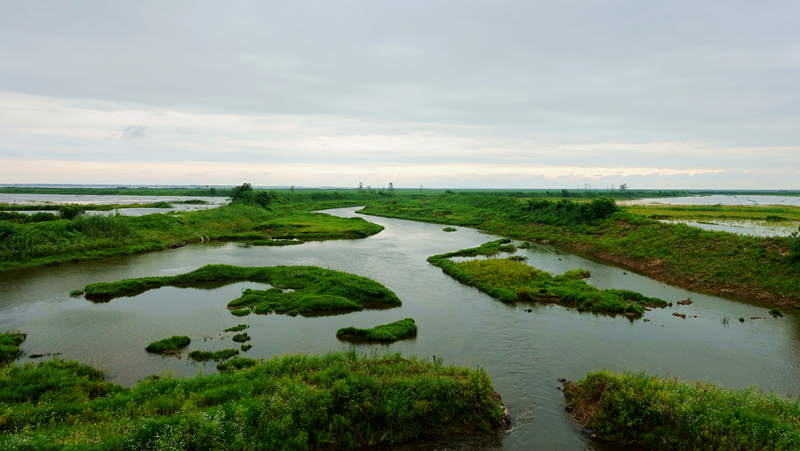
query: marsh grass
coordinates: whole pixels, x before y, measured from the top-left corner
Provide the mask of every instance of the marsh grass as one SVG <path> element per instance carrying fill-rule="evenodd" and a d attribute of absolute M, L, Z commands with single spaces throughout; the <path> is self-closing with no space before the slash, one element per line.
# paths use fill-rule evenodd
<path fill-rule="evenodd" d="M 0 366 L 17 359 L 25 354 L 19 347 L 28 335 L 18 331 L 8 331 L 4 333 L 0 333 Z"/>
<path fill-rule="evenodd" d="M 172 337 L 156 341 L 149 344 L 145 349 L 146 351 L 154 353 L 175 354 L 179 353 L 180 349 L 188 346 L 191 342 L 190 338 L 186 336 L 172 336 Z"/>
<path fill-rule="evenodd" d="M 223 349 L 225 350 L 213 351 L 204 351 L 196 350 L 189 353 L 189 358 L 195 361 L 202 362 L 211 361 L 209 360 L 218 361 L 226 360 L 234 356 L 239 354 L 239 350 L 233 349 Z"/>
<path fill-rule="evenodd" d="M 639 316 L 643 314 L 645 307 L 664 307 L 672 304 L 661 299 L 647 297 L 637 292 L 616 289 L 600 290 L 586 283 L 582 279 L 589 277 L 589 271 L 581 269 L 567 271 L 563 275 L 555 276 L 514 259 L 502 259 L 496 258 L 458 262 L 450 261 L 454 257 L 489 256 L 497 255 L 509 240 L 505 239 L 487 243 L 479 247 L 429 257 L 428 262 L 441 268 L 447 274 L 463 283 L 476 287 L 481 291 L 508 303 L 523 301 L 558 302 L 575 306 L 581 311 Z"/>
<path fill-rule="evenodd" d="M 249 328 L 249 325 L 241 324 L 239 324 L 239 325 L 228 328 L 223 331 L 228 332 L 239 332 L 248 328 Z"/>
<path fill-rule="evenodd" d="M 235 309 L 231 310 L 231 313 L 236 316 L 241 317 L 246 316 L 252 313 L 252 310 L 249 308 L 244 308 L 240 309 Z"/>
<path fill-rule="evenodd" d="M 217 369 L 222 372 L 230 372 L 243 369 L 252 367 L 256 365 L 258 361 L 250 358 L 244 357 L 239 357 L 228 360 L 217 365 Z"/>
<path fill-rule="evenodd" d="M 358 338 L 377 341 L 387 341 L 389 342 L 416 336 L 418 327 L 412 318 L 405 318 L 405 319 L 391 323 L 377 326 L 369 329 L 361 329 L 353 327 L 340 328 L 336 333 L 337 338 Z"/>
<path fill-rule="evenodd" d="M 274 238 L 302 237 L 320 239 L 362 238 L 380 232 L 383 227 L 358 218 L 341 218 L 307 211 L 311 206 L 296 205 L 270 209 L 251 205 L 233 204 L 212 209 L 183 212 L 178 216 L 155 214 L 135 217 L 127 216 L 77 216 L 70 220 L 50 218 L 45 222 L 23 223 L 15 217 L 14 222 L 3 220 L 8 213 L 0 214 L 0 271 L 14 268 L 53 264 L 65 261 L 98 258 L 123 254 L 165 249 L 173 242 L 188 241 L 199 241 L 198 235 L 216 240 L 266 241 L 272 234 Z M 281 245 L 295 243 L 283 239 Z"/>
<path fill-rule="evenodd" d="M 502 406 L 484 370 L 434 364 L 427 360 L 393 354 L 369 357 L 349 352 L 321 355 L 288 355 L 254 363 L 243 359 L 232 360 L 221 373 L 178 379 L 169 375 L 146 378 L 130 389 L 104 382 L 104 374 L 85 365 L 57 360 L 0 369 L 0 417 L 0 449 L 67 449 L 230 450 L 234 449 L 295 450 L 344 449 L 400 443 L 426 436 L 445 436 L 457 433 L 488 432 L 502 426 Z"/>
<path fill-rule="evenodd" d="M 581 382 L 566 385 L 564 391 L 576 420 L 602 438 L 623 443 L 637 443 L 654 450 L 791 450 L 800 449 L 800 407 L 797 401 L 791 401 L 774 394 L 762 395 L 751 388 L 739 391 L 727 390 L 710 383 L 681 383 L 674 379 L 661 379 L 641 374 L 620 374 L 604 371 L 590 374 Z"/>
<path fill-rule="evenodd" d="M 232 337 L 232 341 L 239 343 L 243 343 L 250 340 L 251 338 L 247 333 L 243 333 L 241 334 L 237 334 Z"/>
<path fill-rule="evenodd" d="M 461 196 L 443 195 L 427 199 L 427 206 L 416 199 L 406 199 L 395 205 L 369 205 L 360 212 L 374 215 L 446 224 L 478 227 L 486 231 L 526 240 L 563 246 L 636 269 L 654 278 L 681 284 L 694 290 L 734 293 L 738 296 L 783 305 L 800 302 L 800 237 L 764 238 L 709 231 L 682 224 L 665 224 L 630 212 L 641 211 L 628 206 L 622 211 L 605 203 L 597 209 L 587 208 L 587 212 L 595 211 L 601 213 L 586 221 L 593 215 L 575 214 L 581 209 L 561 202 L 539 208 L 540 213 L 532 214 L 528 209 L 533 204 L 520 199 L 491 200 L 485 196 Z M 800 210 L 781 208 L 763 211 L 790 217 L 788 211 Z M 720 207 L 720 211 L 729 211 L 738 207 Z M 562 205 L 563 213 L 557 213 L 558 205 Z M 750 214 L 750 206 L 743 214 Z M 691 214 L 698 214 L 697 207 Z"/>

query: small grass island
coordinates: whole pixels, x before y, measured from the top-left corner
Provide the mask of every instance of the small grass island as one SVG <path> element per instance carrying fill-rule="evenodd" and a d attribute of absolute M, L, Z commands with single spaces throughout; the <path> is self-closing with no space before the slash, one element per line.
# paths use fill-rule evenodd
<path fill-rule="evenodd" d="M 361 329 L 353 327 L 348 327 L 339 329 L 336 334 L 337 338 L 342 339 L 349 339 L 353 338 L 377 341 L 393 342 L 402 339 L 416 336 L 418 327 L 412 318 L 405 318 L 405 319 L 387 324 L 381 325 L 368 329 Z"/>

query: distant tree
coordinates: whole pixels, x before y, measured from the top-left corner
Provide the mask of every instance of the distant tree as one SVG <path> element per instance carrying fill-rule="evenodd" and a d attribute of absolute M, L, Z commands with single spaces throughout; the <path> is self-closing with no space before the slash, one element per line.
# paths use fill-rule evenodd
<path fill-rule="evenodd" d="M 72 220 L 80 216 L 86 211 L 85 207 L 77 205 L 65 205 L 58 207 L 58 215 L 63 219 Z"/>
<path fill-rule="evenodd" d="M 210 194 L 212 195 L 216 194 L 217 189 L 213 187 L 209 189 Z"/>
<path fill-rule="evenodd" d="M 388 190 L 389 192 L 393 192 L 394 190 L 393 183 L 391 182 L 389 182 L 388 186 Z"/>
<path fill-rule="evenodd" d="M 246 202 L 251 200 L 253 193 L 253 189 L 250 183 L 245 183 L 241 185 L 233 187 L 230 191 L 230 202 Z"/>
<path fill-rule="evenodd" d="M 622 184 L 619 186 L 619 190 L 621 191 L 625 191 L 627 188 L 627 184 Z"/>
<path fill-rule="evenodd" d="M 361 182 L 359 182 L 358 187 L 358 191 L 363 191 L 363 183 Z"/>
<path fill-rule="evenodd" d="M 293 195 L 294 193 L 294 186 L 293 184 L 290 188 L 290 194 Z"/>
<path fill-rule="evenodd" d="M 566 189 L 562 189 L 561 192 L 562 197 L 570 197 L 570 195 L 569 191 L 565 188 Z"/>

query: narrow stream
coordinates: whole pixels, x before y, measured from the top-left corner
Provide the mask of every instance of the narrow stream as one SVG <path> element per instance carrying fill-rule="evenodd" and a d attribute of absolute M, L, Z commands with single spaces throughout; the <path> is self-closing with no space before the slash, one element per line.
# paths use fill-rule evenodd
<path fill-rule="evenodd" d="M 510 432 L 411 444 L 392 449 L 429 450 L 629 449 L 590 441 L 564 410 L 565 403 L 556 378 L 578 380 L 591 370 L 640 371 L 692 381 L 710 381 L 738 390 L 752 385 L 796 397 L 800 391 L 800 326 L 797 316 L 789 313 L 777 320 L 768 315 L 766 306 L 689 292 L 619 268 L 590 260 L 550 246 L 537 245 L 517 253 L 529 257 L 528 264 L 556 273 L 579 267 L 592 271 L 587 282 L 602 288 L 624 288 L 676 302 L 690 297 L 694 304 L 646 312 L 649 322 L 580 312 L 557 305 L 523 304 L 512 307 L 458 283 L 425 261 L 431 255 L 473 247 L 498 237 L 459 227 L 457 232 L 442 233 L 443 226 L 388 218 L 365 217 L 387 229 L 367 239 L 316 242 L 284 247 L 249 247 L 240 243 L 204 243 L 166 251 L 0 273 L 0 330 L 20 330 L 30 334 L 21 348 L 28 353 L 61 353 L 60 357 L 89 363 L 107 371 L 113 382 L 130 386 L 149 374 L 170 371 L 179 376 L 216 372 L 215 365 L 147 354 L 143 349 L 149 342 L 173 335 L 188 335 L 193 339 L 188 351 L 238 347 L 222 329 L 241 323 L 248 324 L 254 347 L 243 355 L 256 359 L 289 353 L 320 353 L 357 347 L 362 353 L 400 351 L 406 355 L 445 357 L 445 363 L 485 368 L 512 414 L 515 424 Z M 252 282 L 184 288 L 167 287 L 100 304 L 68 296 L 70 291 L 90 283 L 136 277 L 185 273 L 212 262 L 247 266 L 314 265 L 372 278 L 395 292 L 405 304 L 399 308 L 314 317 L 268 315 L 232 316 L 224 307 L 245 288 L 259 286 Z M 347 326 L 370 327 L 406 317 L 413 317 L 420 328 L 418 337 L 392 344 L 353 344 L 335 339 L 335 330 Z M 358 207 L 326 211 L 337 216 L 355 217 Z M 686 320 L 671 316 L 676 311 L 687 315 Z"/>

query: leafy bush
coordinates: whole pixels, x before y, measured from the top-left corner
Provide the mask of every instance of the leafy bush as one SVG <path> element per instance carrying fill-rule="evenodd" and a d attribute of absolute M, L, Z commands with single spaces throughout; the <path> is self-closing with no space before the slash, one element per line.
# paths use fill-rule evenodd
<path fill-rule="evenodd" d="M 230 372 L 236 370 L 240 370 L 246 368 L 252 367 L 256 365 L 257 361 L 250 358 L 242 357 L 240 358 L 234 358 L 225 362 L 223 362 L 217 365 L 217 369 L 222 372 Z"/>
<path fill-rule="evenodd" d="M 62 205 L 57 210 L 60 217 L 67 220 L 72 220 L 82 215 L 86 210 L 86 208 L 78 205 Z"/>
<path fill-rule="evenodd" d="M 239 343 L 243 343 L 250 340 L 251 338 L 247 333 L 243 333 L 241 334 L 237 334 L 232 337 L 233 341 Z"/>

